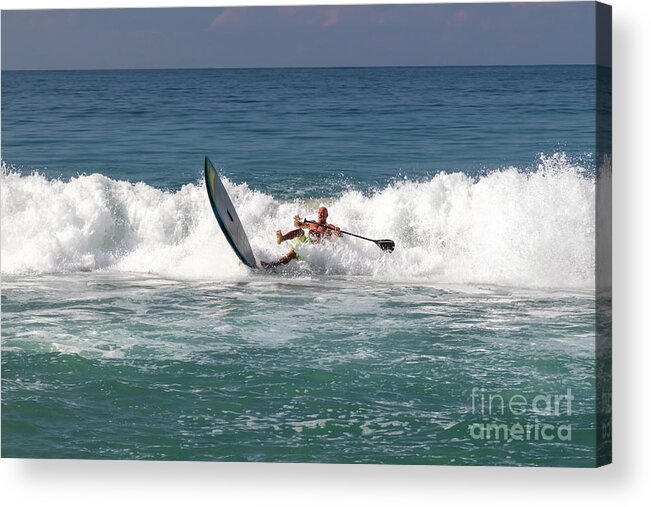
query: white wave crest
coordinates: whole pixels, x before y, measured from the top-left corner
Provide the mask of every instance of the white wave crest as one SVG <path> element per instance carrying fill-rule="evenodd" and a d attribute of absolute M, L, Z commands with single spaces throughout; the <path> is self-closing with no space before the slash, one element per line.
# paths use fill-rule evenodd
<path fill-rule="evenodd" d="M 586 288 L 594 285 L 595 245 L 595 184 L 580 166 L 574 165 L 561 153 L 542 158 L 537 172 L 523 172 L 512 166 L 475 179 L 461 173 L 440 173 L 426 181 L 400 181 L 368 195 L 353 190 L 325 202 L 330 212 L 329 221 L 348 231 L 372 238 L 394 240 L 397 246 L 394 254 L 385 254 L 372 243 L 349 237 L 304 248 L 300 255 L 307 261 L 291 264 L 284 269 L 293 275 L 324 273 L 371 277 L 389 280 L 420 280 L 451 283 L 485 283 L 524 287 L 561 287 Z M 204 185 L 187 184 L 176 192 L 163 191 L 142 183 L 117 181 L 97 173 L 64 181 L 49 179 L 40 174 L 23 175 L 4 169 L 1 178 L 1 265 L 3 274 L 55 273 L 99 269 L 151 273 L 177 278 L 228 279 L 248 276 L 226 242 L 211 211 Z M 273 259 L 288 251 L 288 247 L 275 244 L 275 228 L 290 229 L 293 215 L 315 217 L 316 201 L 280 202 L 263 193 L 226 181 L 226 185 L 259 259 Z"/>

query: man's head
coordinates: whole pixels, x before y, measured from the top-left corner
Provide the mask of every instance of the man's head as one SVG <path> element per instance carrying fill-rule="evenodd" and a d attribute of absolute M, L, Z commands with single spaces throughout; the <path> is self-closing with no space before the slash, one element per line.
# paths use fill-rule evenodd
<path fill-rule="evenodd" d="M 320 207 L 317 212 L 317 221 L 322 224 L 325 224 L 328 216 L 328 212 L 327 208 L 323 207 Z"/>

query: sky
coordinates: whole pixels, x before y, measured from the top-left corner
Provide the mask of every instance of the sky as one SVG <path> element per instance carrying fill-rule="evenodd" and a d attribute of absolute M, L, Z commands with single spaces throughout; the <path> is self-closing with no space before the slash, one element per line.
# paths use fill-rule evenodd
<path fill-rule="evenodd" d="M 40 10 L 2 10 L 1 65 L 3 70 L 194 68 L 401 66 L 595 64 L 595 8 L 593 2 L 554 2 L 548 3 L 453 4 L 255 7 Z"/>

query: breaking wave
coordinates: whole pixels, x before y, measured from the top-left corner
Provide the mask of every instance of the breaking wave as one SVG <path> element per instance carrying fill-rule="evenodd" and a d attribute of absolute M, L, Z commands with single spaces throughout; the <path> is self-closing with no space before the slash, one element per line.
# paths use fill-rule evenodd
<path fill-rule="evenodd" d="M 324 203 L 330 210 L 329 220 L 343 229 L 372 238 L 395 240 L 397 250 L 387 255 L 370 242 L 348 237 L 308 247 L 300 253 L 305 262 L 295 262 L 283 268 L 281 273 L 297 276 L 320 274 L 360 276 L 391 280 L 413 280 L 452 283 L 482 283 L 523 287 L 553 287 L 586 288 L 594 285 L 595 247 L 595 179 L 561 153 L 542 157 L 536 171 L 524 171 L 512 166 L 475 178 L 459 173 L 440 173 L 425 181 L 399 181 L 372 192 L 346 191 L 335 199 L 282 201 L 242 184 L 224 181 L 258 258 L 266 260 L 280 257 L 289 248 L 275 243 L 275 229 L 289 230 L 294 214 L 314 218 L 318 205 Z M 212 213 L 203 184 L 189 184 L 174 192 L 158 189 L 141 182 L 117 181 L 101 174 L 84 175 L 67 180 L 51 179 L 37 172 L 26 176 L 3 167 L 1 178 L 1 266 L 3 275 L 14 275 L 102 270 L 151 273 L 169 277 L 200 279 L 231 279 L 252 276 L 233 254 Z"/>

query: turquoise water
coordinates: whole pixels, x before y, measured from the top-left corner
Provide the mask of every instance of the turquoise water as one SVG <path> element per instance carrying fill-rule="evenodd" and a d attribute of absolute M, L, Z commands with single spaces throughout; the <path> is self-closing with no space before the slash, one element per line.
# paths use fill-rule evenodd
<path fill-rule="evenodd" d="M 595 460 L 594 297 L 594 67 L 541 67 L 53 72 L 2 72 L 2 456 L 15 457 L 495 465 L 592 466 Z M 271 275 L 242 268 L 216 225 L 201 178 L 204 154 L 216 161 L 258 258 L 272 260 L 288 250 L 275 242 L 275 228 L 290 229 L 293 215 L 313 217 L 319 204 L 330 207 L 329 221 L 357 234 L 396 241 L 396 252 L 387 255 L 371 243 L 349 237 L 304 248 L 303 261 L 290 264 Z M 527 439 L 518 433 L 481 435 L 484 424 L 530 427 Z M 558 401 L 558 414 L 534 399 Z"/>

